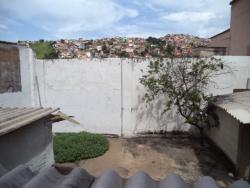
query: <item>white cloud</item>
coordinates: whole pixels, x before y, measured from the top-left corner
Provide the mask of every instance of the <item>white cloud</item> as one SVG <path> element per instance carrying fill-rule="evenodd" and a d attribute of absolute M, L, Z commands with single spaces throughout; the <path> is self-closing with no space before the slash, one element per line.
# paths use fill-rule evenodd
<path fill-rule="evenodd" d="M 219 12 L 224 13 L 229 11 L 226 9 L 230 7 L 229 4 L 231 0 L 132 0 L 137 4 L 148 4 L 146 5 L 151 7 L 158 8 L 165 8 L 178 11 L 184 11 L 184 10 L 188 11 L 192 10 L 201 11 L 209 11 L 213 10 L 215 12 Z"/>
<path fill-rule="evenodd" d="M 150 36 L 157 37 L 161 37 L 165 35 L 167 31 L 166 30 L 162 30 L 150 29 L 150 26 L 153 24 L 147 24 L 148 27 L 145 27 L 137 25 L 115 25 L 117 26 L 111 29 L 106 30 L 105 33 L 108 33 L 109 37 L 115 36 L 132 37 L 146 38 Z"/>
<path fill-rule="evenodd" d="M 173 33 L 180 33 L 196 35 L 203 37 L 209 37 L 213 35 L 217 32 L 220 32 L 229 27 L 230 19 L 230 12 L 231 8 L 229 4 L 231 0 L 169 0 L 133 0 L 136 6 L 142 5 L 147 8 L 147 11 L 153 12 L 155 17 L 157 18 L 157 22 L 162 25 L 161 30 L 166 32 Z M 160 30 L 154 29 L 158 32 Z"/>
<path fill-rule="evenodd" d="M 2 24 L 0 24 L 0 30 L 7 30 L 8 28 L 6 25 Z"/>
<path fill-rule="evenodd" d="M 201 37 L 210 37 L 219 33 L 226 30 L 227 29 L 229 28 L 225 27 L 216 27 L 210 26 L 212 27 L 202 27 L 198 29 L 196 34 Z"/>
<path fill-rule="evenodd" d="M 158 7 L 165 7 L 169 8 L 170 7 L 174 9 L 184 9 L 201 7 L 205 2 L 207 0 L 191 0 L 193 1 L 187 0 L 156 0 L 144 0 L 145 1 L 153 6 Z M 143 0 L 139 0 L 142 1 L 144 1 Z"/>
<path fill-rule="evenodd" d="M 39 34 L 37 37 L 52 38 L 73 38 L 82 37 L 93 38 L 110 36 L 136 36 L 140 37 L 155 36 L 162 36 L 168 33 L 181 33 L 202 36 L 210 36 L 229 27 L 230 15 L 230 8 L 229 4 L 230 0 L 146 0 L 131 0 L 133 1 L 119 0 L 21 0 L 0 0 L 0 23 L 5 26 L 0 25 L 0 29 L 6 26 L 12 33 L 7 36 L 12 39 L 14 35 L 26 39 L 30 38 L 30 32 L 36 39 L 36 30 Z"/>
<path fill-rule="evenodd" d="M 38 1 L 30 0 L 11 0 L 13 1 L 5 0 L 0 0 L 0 7 L 7 12 L 20 20 L 25 21 L 35 26 L 46 30 L 54 35 L 64 37 L 69 37 L 78 32 L 81 32 L 102 29 L 106 27 L 109 27 L 126 17 L 133 18 L 137 16 L 138 14 L 137 10 L 129 8 L 124 7 L 116 3 L 112 0 L 54 0 L 42 0 Z"/>
<path fill-rule="evenodd" d="M 168 20 L 168 21 L 185 22 L 207 22 L 211 20 L 212 19 L 216 18 L 216 15 L 214 13 L 210 12 L 192 12 L 182 11 L 184 12 L 179 12 L 171 13 L 162 17 L 164 19 Z"/>

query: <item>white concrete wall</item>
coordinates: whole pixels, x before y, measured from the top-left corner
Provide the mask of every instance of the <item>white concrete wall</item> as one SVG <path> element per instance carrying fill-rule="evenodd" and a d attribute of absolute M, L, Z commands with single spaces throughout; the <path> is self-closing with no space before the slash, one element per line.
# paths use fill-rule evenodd
<path fill-rule="evenodd" d="M 82 124 L 79 126 L 65 121 L 57 124 L 53 127 L 53 131 L 58 132 L 71 132 L 84 130 L 92 132 L 120 134 L 122 133 L 127 136 L 133 135 L 139 132 L 167 130 L 188 130 L 189 126 L 183 124 L 182 118 L 176 114 L 174 110 L 163 115 L 161 114 L 162 110 L 161 105 L 164 99 L 160 99 L 153 104 L 148 105 L 143 101 L 144 89 L 138 80 L 142 75 L 141 69 L 145 70 L 149 61 L 143 61 L 137 62 L 132 60 L 110 59 L 100 60 L 96 59 L 82 60 L 72 59 L 70 60 L 56 60 L 52 61 L 48 60 L 44 61 L 40 60 L 36 60 L 35 67 L 40 89 L 41 101 L 43 106 L 60 107 L 63 112 L 74 116 Z M 223 94 L 232 93 L 234 88 L 246 88 L 247 78 L 250 78 L 250 57 L 221 57 L 225 62 L 225 66 L 224 70 L 230 70 L 229 74 L 219 76 L 215 78 L 216 85 L 211 86 L 210 91 L 214 94 Z M 37 100 L 33 103 L 39 104 Z M 35 95 L 38 96 L 37 91 Z"/>
<path fill-rule="evenodd" d="M 19 47 L 20 62 L 21 76 L 21 88 L 22 86 L 21 92 L 8 92 L 0 94 L 0 106 L 3 107 L 24 107 L 35 106 L 34 101 L 35 97 L 34 92 L 35 91 L 34 86 L 34 69 L 33 64 L 34 62 L 32 50 L 28 48 L 23 47 Z"/>
<path fill-rule="evenodd" d="M 147 69 L 148 61 L 141 61 L 114 59 L 93 59 L 79 60 L 75 59 L 67 60 L 34 60 L 32 50 L 25 48 L 20 48 L 21 70 L 22 92 L 0 94 L 0 105 L 5 107 L 10 106 L 14 107 L 27 106 L 40 106 L 40 102 L 43 107 L 59 107 L 66 114 L 75 116 L 75 119 L 79 121 L 82 125 L 75 125 L 66 121 L 58 123 L 53 126 L 53 131 L 58 132 L 67 132 L 86 131 L 104 133 L 123 134 L 127 136 L 133 135 L 139 132 L 167 130 L 188 130 L 189 126 L 183 123 L 182 119 L 174 110 L 162 115 L 162 110 L 161 106 L 165 98 L 161 98 L 153 104 L 149 105 L 143 101 L 145 90 L 139 82 L 139 78 L 143 75 L 141 71 Z M 234 88 L 246 88 L 247 78 L 250 78 L 250 57 L 237 57 L 226 56 L 221 58 L 225 61 L 225 70 L 230 70 L 229 74 L 219 76 L 215 78 L 217 84 L 213 86 L 208 90 L 214 94 L 223 94 L 232 93 Z M 38 79 L 38 84 L 36 81 L 36 76 Z"/>
<path fill-rule="evenodd" d="M 141 70 L 146 70 L 149 62 L 147 61 L 140 62 L 124 61 L 123 64 L 123 99 L 124 103 L 123 110 L 123 117 L 124 135 L 131 135 L 141 132 L 153 131 L 152 132 L 164 130 L 170 131 L 175 130 L 188 130 L 190 125 L 185 125 L 182 118 L 178 115 L 177 115 L 175 109 L 165 114 L 162 114 L 163 110 L 162 105 L 164 102 L 165 98 L 163 97 L 148 105 L 143 99 L 145 92 L 145 88 L 140 84 L 139 79 L 142 77 L 143 73 Z"/>
<path fill-rule="evenodd" d="M 58 107 L 66 114 L 75 116 L 76 120 L 80 121 L 81 125 L 75 125 L 66 121 L 57 124 L 53 126 L 54 130 L 58 132 L 71 131 L 83 131 L 81 130 L 103 133 L 113 133 L 115 134 L 120 133 L 121 125 L 120 111 L 121 109 L 121 86 L 120 61 L 111 61 L 89 60 L 85 61 L 77 60 L 67 60 L 45 61 L 37 60 L 36 66 L 42 101 L 41 100 L 43 106 Z"/>
<path fill-rule="evenodd" d="M 217 84 L 212 86 L 209 91 L 217 95 L 224 94 L 228 94 L 233 92 L 233 89 L 238 88 L 246 88 L 247 82 L 247 78 L 250 78 L 250 56 L 222 56 L 216 58 L 221 58 L 223 62 L 225 62 L 224 68 L 223 72 L 224 71 L 230 72 L 228 74 L 224 74 L 217 76 L 214 80 Z"/>

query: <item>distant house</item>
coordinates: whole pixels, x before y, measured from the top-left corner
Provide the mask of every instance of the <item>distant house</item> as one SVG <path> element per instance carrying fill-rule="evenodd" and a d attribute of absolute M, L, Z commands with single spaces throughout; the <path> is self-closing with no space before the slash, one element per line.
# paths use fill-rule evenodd
<path fill-rule="evenodd" d="M 214 54 L 217 55 L 229 55 L 230 45 L 230 29 L 228 29 L 216 35 L 211 37 L 211 41 L 208 46 L 213 49 Z"/>
<path fill-rule="evenodd" d="M 215 55 L 219 55 L 224 54 L 222 55 L 244 56 L 250 56 L 250 34 L 249 36 L 250 30 L 250 1 L 248 0 L 234 0 L 230 2 L 231 8 L 231 20 L 230 29 L 228 29 L 210 38 L 211 40 L 209 47 L 214 48 L 215 52 Z"/>
<path fill-rule="evenodd" d="M 234 93 L 230 95 L 221 96 L 215 104 L 214 102 L 214 112 L 209 116 L 210 122 L 213 127 L 207 133 L 208 137 L 224 152 L 233 163 L 241 176 L 248 176 L 250 179 L 250 146 L 249 148 L 250 140 L 250 91 L 246 91 L 244 92 Z"/>
<path fill-rule="evenodd" d="M 216 55 L 222 56 L 226 55 L 226 49 L 223 47 L 197 47 L 199 48 L 195 48 L 191 51 L 193 52 L 192 55 L 194 57 L 210 57 Z"/>
<path fill-rule="evenodd" d="M 230 41 L 231 37 L 230 33 L 230 29 L 228 29 L 224 31 L 211 37 L 207 47 L 202 47 L 194 48 L 193 51 L 193 56 L 198 57 L 208 57 L 216 55 L 221 56 L 229 55 L 230 47 Z"/>

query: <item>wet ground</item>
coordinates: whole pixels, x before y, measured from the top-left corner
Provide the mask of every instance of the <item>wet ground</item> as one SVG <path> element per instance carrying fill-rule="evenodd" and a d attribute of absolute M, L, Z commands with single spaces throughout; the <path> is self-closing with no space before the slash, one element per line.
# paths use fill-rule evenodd
<path fill-rule="evenodd" d="M 233 179 L 228 175 L 230 171 L 229 164 L 226 158 L 219 151 L 207 144 L 206 147 L 200 147 L 199 140 L 191 138 L 189 135 L 171 135 L 169 136 L 147 136 L 132 138 L 109 138 L 110 146 L 109 150 L 102 156 L 93 159 L 83 160 L 73 163 L 65 163 L 64 166 L 79 166 L 85 169 L 93 175 L 98 176 L 104 171 L 108 169 L 113 169 L 119 173 L 119 175 L 125 178 L 129 177 L 138 171 L 145 171 L 152 177 L 157 180 L 162 179 L 167 175 L 171 173 L 175 173 L 179 175 L 188 182 L 196 181 L 199 177 L 208 175 L 213 177 L 223 187 L 229 184 Z"/>

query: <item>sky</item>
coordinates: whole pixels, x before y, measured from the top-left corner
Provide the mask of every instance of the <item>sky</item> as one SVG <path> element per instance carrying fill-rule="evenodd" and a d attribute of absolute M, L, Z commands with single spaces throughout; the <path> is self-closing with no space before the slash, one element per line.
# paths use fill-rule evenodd
<path fill-rule="evenodd" d="M 229 28 L 230 22 L 230 0 L 0 0 L 0 40 L 8 41 L 27 40 L 37 40 L 41 39 L 50 40 L 55 40 L 64 38 L 73 39 L 81 38 L 88 39 L 119 36 L 124 37 L 160 37 L 169 34 L 188 34 L 203 37 L 210 37 Z"/>

